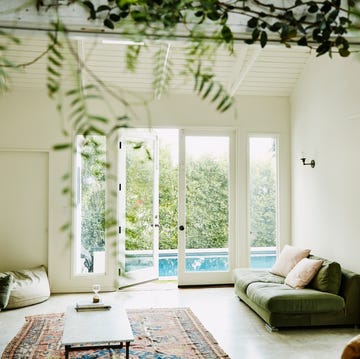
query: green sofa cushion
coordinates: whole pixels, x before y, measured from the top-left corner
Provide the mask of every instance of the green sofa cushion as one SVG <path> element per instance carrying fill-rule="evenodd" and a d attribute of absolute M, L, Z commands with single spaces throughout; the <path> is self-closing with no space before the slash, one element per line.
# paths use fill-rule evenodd
<path fill-rule="evenodd" d="M 249 284 L 255 282 L 272 283 L 276 283 L 283 284 L 285 279 L 286 278 L 270 273 L 269 271 L 244 268 L 239 268 L 234 270 L 234 277 L 236 285 L 240 288 L 245 292 Z"/>
<path fill-rule="evenodd" d="M 294 289 L 284 284 L 264 283 L 255 283 L 255 282 L 249 285 L 246 293 L 249 298 L 259 306 L 273 313 L 321 313 L 338 312 L 344 310 L 345 306 L 344 298 L 330 293 L 321 292 L 316 290 L 306 288 L 302 289 Z"/>
<path fill-rule="evenodd" d="M 323 263 L 321 268 L 312 280 L 308 285 L 308 287 L 314 289 L 338 295 L 341 283 L 342 275 L 341 267 L 339 263 L 331 261 L 318 257 L 311 255 L 309 259 L 322 259 Z"/>
<path fill-rule="evenodd" d="M 12 281 L 12 276 L 3 274 L 2 276 L 0 273 L 0 311 L 6 307 L 8 303 L 10 296 Z"/>

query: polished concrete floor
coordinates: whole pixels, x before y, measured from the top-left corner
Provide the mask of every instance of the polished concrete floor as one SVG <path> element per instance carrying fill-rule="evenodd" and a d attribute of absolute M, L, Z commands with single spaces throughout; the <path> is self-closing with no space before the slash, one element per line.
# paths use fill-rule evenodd
<path fill-rule="evenodd" d="M 266 330 L 263 321 L 235 296 L 233 287 L 221 287 L 178 289 L 175 283 L 149 283 L 111 293 L 101 293 L 104 299 L 121 303 L 126 308 L 169 307 L 190 307 L 205 326 L 209 330 L 232 359 L 314 359 L 339 359 L 344 345 L 354 336 L 360 334 L 360 330 L 355 328 L 312 328 L 284 330 L 270 333 Z M 52 296 L 49 300 L 43 303 L 25 308 L 0 312 L 0 353 L 2 353 L 6 345 L 22 326 L 24 322 L 24 316 L 30 315 L 64 311 L 67 305 L 72 305 L 79 299 L 89 298 L 90 294 L 58 294 Z"/>

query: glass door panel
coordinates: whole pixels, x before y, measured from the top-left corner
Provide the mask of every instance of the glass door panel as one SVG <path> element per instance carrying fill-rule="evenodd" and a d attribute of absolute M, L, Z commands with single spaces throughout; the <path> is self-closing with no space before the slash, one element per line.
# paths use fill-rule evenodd
<path fill-rule="evenodd" d="M 121 244 L 124 251 L 120 255 L 125 268 L 125 276 L 120 281 L 127 285 L 154 279 L 158 278 L 158 229 L 159 225 L 158 210 L 158 180 L 157 145 L 155 136 L 133 135 L 127 134 L 121 141 L 121 148 L 122 156 L 119 158 L 122 163 L 120 176 L 122 179 L 119 184 L 121 192 L 121 208 L 123 209 L 120 221 L 122 224 L 120 230 Z"/>
<path fill-rule="evenodd" d="M 213 283 L 227 281 L 229 277 L 230 265 L 229 253 L 230 221 L 229 213 L 230 203 L 229 197 L 230 191 L 230 135 L 186 134 L 182 140 L 182 164 L 184 171 L 180 170 L 180 183 L 184 192 L 180 192 L 180 197 L 184 197 L 180 200 L 179 233 L 180 240 L 179 247 L 179 284 L 190 284 Z"/>
<path fill-rule="evenodd" d="M 91 135 L 87 136 L 77 135 L 76 140 L 77 151 L 76 154 L 76 174 L 75 221 L 76 225 L 75 236 L 75 246 L 76 250 L 75 263 L 75 274 L 96 274 L 105 273 L 105 227 L 106 179 L 107 175 L 106 170 L 106 136 Z"/>

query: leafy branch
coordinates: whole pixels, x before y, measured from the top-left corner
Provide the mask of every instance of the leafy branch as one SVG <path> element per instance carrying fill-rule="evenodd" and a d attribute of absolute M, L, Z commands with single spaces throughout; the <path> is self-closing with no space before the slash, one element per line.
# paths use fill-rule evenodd
<path fill-rule="evenodd" d="M 194 2 L 187 0 L 178 1 L 170 0 L 165 2 L 155 1 L 129 0 L 107 1 L 106 5 L 96 6 L 94 1 L 83 1 L 82 3 L 89 12 L 89 20 L 101 19 L 105 28 L 113 29 L 121 26 L 126 20 L 131 20 L 135 27 L 137 35 L 144 36 L 155 33 L 167 36 L 175 31 L 179 24 L 185 24 L 189 26 L 189 36 L 193 36 L 191 32 L 194 26 L 203 24 L 207 26 L 210 24 L 215 27 L 223 43 L 228 43 L 233 41 L 235 37 L 229 19 L 232 15 L 236 15 L 250 31 L 251 37 L 245 41 L 249 43 L 260 42 L 262 48 L 266 45 L 270 37 L 276 35 L 279 41 L 288 46 L 292 42 L 315 49 L 319 55 L 330 53 L 336 48 L 341 56 L 349 56 L 349 42 L 345 37 L 353 25 L 353 20 L 357 18 L 357 13 L 354 0 L 347 0 L 345 5 L 341 0 L 330 0 L 314 1 L 294 0 L 286 3 L 289 5 L 280 6 L 275 3 L 253 0 L 215 1 L 214 0 Z"/>

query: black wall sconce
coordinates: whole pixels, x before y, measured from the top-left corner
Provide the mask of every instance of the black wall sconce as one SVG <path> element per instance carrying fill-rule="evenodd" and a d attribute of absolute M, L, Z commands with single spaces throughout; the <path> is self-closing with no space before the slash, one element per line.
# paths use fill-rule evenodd
<path fill-rule="evenodd" d="M 310 162 L 306 162 L 306 158 L 301 158 L 301 160 L 304 166 L 305 165 L 310 165 L 312 169 L 313 168 L 315 167 L 315 160 L 311 160 Z"/>

